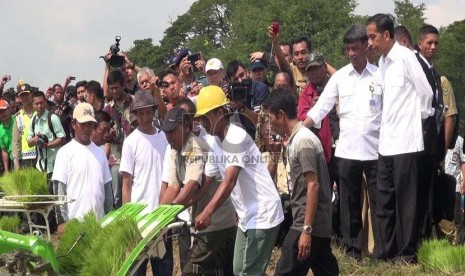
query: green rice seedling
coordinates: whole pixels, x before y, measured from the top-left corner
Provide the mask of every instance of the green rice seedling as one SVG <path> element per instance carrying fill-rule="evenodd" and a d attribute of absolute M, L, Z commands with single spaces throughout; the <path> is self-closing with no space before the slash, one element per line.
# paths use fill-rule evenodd
<path fill-rule="evenodd" d="M 0 230 L 17 233 L 20 229 L 21 221 L 19 217 L 15 215 L 16 216 L 4 216 L 0 218 Z"/>
<path fill-rule="evenodd" d="M 48 195 L 48 185 L 47 181 L 46 174 L 42 172 L 40 172 L 33 168 L 27 168 L 20 170 L 16 170 L 10 173 L 0 177 L 0 189 L 4 191 L 5 196 L 32 195 Z M 24 201 L 29 201 L 40 200 L 40 198 L 25 198 Z"/>
<path fill-rule="evenodd" d="M 423 243 L 418 252 L 418 260 L 421 265 L 427 270 L 437 273 L 445 274 L 449 275 L 459 273 L 465 273 L 465 246 L 454 246 L 450 244 L 447 240 L 431 240 Z"/>
<path fill-rule="evenodd" d="M 130 217 L 125 217 L 117 219 L 108 225 L 92 239 L 92 247 L 85 255 L 85 263 L 80 275 L 116 275 L 127 257 L 137 244 L 142 238 L 138 229 L 136 221 Z"/>
<path fill-rule="evenodd" d="M 92 247 L 94 237 L 98 235 L 98 233 L 102 231 L 102 228 L 96 218 L 94 213 L 91 212 L 86 214 L 81 221 L 74 219 L 68 222 L 64 231 L 60 238 L 60 240 L 57 251 L 58 260 L 60 271 L 63 275 L 78 275 L 82 269 L 87 251 Z"/>

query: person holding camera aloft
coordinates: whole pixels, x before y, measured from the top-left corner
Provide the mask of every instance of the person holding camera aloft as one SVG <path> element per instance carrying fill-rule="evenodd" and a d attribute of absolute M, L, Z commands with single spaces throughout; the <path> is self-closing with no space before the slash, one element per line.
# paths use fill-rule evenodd
<path fill-rule="evenodd" d="M 0 83 L 0 96 L 3 92 L 4 86 L 7 82 L 11 80 L 11 76 L 7 75 L 4 75 L 1 80 Z"/>
<path fill-rule="evenodd" d="M 115 68 L 120 69 L 124 76 L 124 87 L 123 85 L 124 92 L 130 95 L 134 95 L 139 88 L 136 77 L 136 73 L 141 69 L 135 65 L 135 63 L 131 62 L 125 54 L 120 50 L 119 45 L 121 39 L 120 35 L 115 37 L 116 44 L 111 45 L 109 50 L 105 56 L 101 56 L 105 62 L 105 66 L 103 86 L 104 96 L 107 98 L 111 98 L 109 87 L 107 83 L 107 79 L 110 73 L 110 68 Z"/>

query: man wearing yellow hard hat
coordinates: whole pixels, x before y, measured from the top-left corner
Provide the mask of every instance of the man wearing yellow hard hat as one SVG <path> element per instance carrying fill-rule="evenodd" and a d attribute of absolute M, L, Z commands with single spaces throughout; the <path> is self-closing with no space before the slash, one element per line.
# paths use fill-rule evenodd
<path fill-rule="evenodd" d="M 215 160 L 217 171 L 204 171 L 206 182 L 218 172 L 222 175 L 223 179 L 211 201 L 195 219 L 195 229 L 204 229 L 210 224 L 211 216 L 226 199 L 230 197 L 239 218 L 235 245 L 233 266 L 235 275 L 263 275 L 265 271 L 275 243 L 279 228 L 279 224 L 283 221 L 283 212 L 279 195 L 258 149 L 253 140 L 245 130 L 236 125 L 229 122 L 229 116 L 225 107 L 228 101 L 224 93 L 220 87 L 211 85 L 201 89 L 196 102 L 197 112 L 195 116 L 199 118 L 201 123 L 209 134 L 218 137 L 220 141 L 220 147 L 214 148 L 212 156 Z"/>

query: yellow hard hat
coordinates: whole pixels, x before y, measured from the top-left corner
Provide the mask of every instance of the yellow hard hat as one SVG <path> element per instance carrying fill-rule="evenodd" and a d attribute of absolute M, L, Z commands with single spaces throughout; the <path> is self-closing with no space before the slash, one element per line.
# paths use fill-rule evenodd
<path fill-rule="evenodd" d="M 204 115 L 210 111 L 221 106 L 228 104 L 228 101 L 225 94 L 221 88 L 214 85 L 210 85 L 201 89 L 197 98 L 196 103 L 197 112 L 194 117 L 198 117 Z"/>

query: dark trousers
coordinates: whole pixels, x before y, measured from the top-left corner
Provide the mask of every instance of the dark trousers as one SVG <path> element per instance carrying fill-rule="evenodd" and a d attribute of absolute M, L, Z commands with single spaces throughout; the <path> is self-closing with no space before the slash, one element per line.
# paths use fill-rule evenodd
<path fill-rule="evenodd" d="M 401 257 L 407 261 L 413 261 L 415 257 L 418 239 L 417 192 L 418 194 L 418 178 L 417 159 L 418 153 L 409 153 L 400 155 L 386 156 L 379 155 L 378 166 L 378 172 L 376 214 L 376 224 L 375 243 L 377 248 L 375 252 L 375 257 L 382 260 L 392 259 L 397 256 Z"/>
<path fill-rule="evenodd" d="M 169 276 L 173 275 L 173 265 L 174 267 L 173 259 L 173 255 L 172 238 L 168 238 L 164 243 L 165 243 L 166 252 L 162 259 L 156 258 L 149 258 L 151 265 L 152 275 L 163 276 Z M 135 275 L 139 276 L 146 275 L 148 260 L 145 260 L 138 269 L 135 274 Z"/>
<path fill-rule="evenodd" d="M 331 250 L 331 239 L 312 236 L 311 247 L 311 252 L 309 258 L 304 261 L 300 261 L 297 259 L 298 251 L 298 242 L 302 232 L 294 229 L 290 229 L 286 236 L 282 247 L 280 259 L 279 260 L 275 271 L 275 275 L 284 275 L 295 276 L 306 275 L 311 268 L 314 276 L 323 275 L 327 276 L 339 274 L 339 269 L 337 261 Z"/>
<path fill-rule="evenodd" d="M 363 238 L 362 233 L 363 228 L 362 221 L 362 205 L 361 188 L 363 174 L 366 174 L 367 188 L 369 199 L 370 213 L 373 226 L 376 220 L 375 215 L 377 187 L 378 160 L 366 161 L 351 160 L 339 158 L 339 172 L 341 215 L 341 228 L 344 244 L 346 248 L 346 255 L 357 258 L 361 258 Z M 373 228 L 375 234 L 376 232 Z"/>
<path fill-rule="evenodd" d="M 438 166 L 437 157 L 432 155 L 419 154 L 417 162 L 418 162 L 418 190 L 417 209 L 419 221 L 418 220 L 419 232 L 419 240 L 427 239 L 431 236 L 431 232 L 433 224 L 433 200 L 434 200 L 432 192 L 434 180 L 437 173 Z"/>

